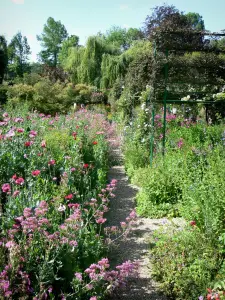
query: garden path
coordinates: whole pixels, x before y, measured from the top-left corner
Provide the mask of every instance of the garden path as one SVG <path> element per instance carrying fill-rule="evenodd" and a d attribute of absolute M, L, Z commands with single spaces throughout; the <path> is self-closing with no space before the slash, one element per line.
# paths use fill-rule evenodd
<path fill-rule="evenodd" d="M 153 233 L 157 229 L 164 224 L 167 220 L 158 219 L 138 218 L 133 230 L 132 231 L 125 240 L 121 240 L 111 251 L 109 255 L 110 260 L 113 267 L 128 260 L 132 261 L 137 260 L 139 261 L 139 276 L 136 278 L 129 278 L 127 287 L 122 290 L 120 289 L 113 294 L 109 299 L 112 300 L 143 300 L 147 299 L 156 300 L 166 300 L 166 297 L 158 291 L 156 282 L 152 279 L 151 272 L 151 267 L 149 259 L 149 238 Z M 108 218 L 107 226 L 119 226 L 120 222 L 124 221 L 135 206 L 135 196 L 138 190 L 137 187 L 130 184 L 126 175 L 124 167 L 122 164 L 121 150 L 115 148 L 112 153 L 117 163 L 109 170 L 109 180 L 114 179 L 118 180 L 117 187 L 115 193 L 115 198 L 112 198 Z"/>

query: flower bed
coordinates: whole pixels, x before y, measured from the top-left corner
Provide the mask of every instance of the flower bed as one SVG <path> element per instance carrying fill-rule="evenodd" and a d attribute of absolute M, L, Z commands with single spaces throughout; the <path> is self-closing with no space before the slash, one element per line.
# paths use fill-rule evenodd
<path fill-rule="evenodd" d="M 108 167 L 108 139 L 114 128 L 99 114 L 95 114 L 82 110 L 73 115 L 53 117 L 35 113 L 29 114 L 24 110 L 16 113 L 9 112 L 2 115 L 0 123 L 0 163 L 1 205 L 0 268 L 0 297 L 14 299 L 101 299 L 116 287 L 124 284 L 125 278 L 136 271 L 136 266 L 128 261 L 111 271 L 108 259 L 105 257 L 109 241 L 111 242 L 104 232 L 110 231 L 110 238 L 112 234 L 112 229 L 103 230 L 103 225 L 107 220 L 105 215 L 116 184 L 116 179 L 107 184 L 106 178 Z M 121 228 L 113 229 L 113 236 L 123 235 L 129 228 L 136 214 L 132 213 L 127 222 L 122 224 Z"/>

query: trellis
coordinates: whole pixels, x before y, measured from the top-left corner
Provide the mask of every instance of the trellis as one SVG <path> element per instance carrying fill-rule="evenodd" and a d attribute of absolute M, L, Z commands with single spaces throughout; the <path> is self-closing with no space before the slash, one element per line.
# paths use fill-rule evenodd
<path fill-rule="evenodd" d="M 154 145 L 155 121 L 155 104 L 163 103 L 163 127 L 162 150 L 162 154 L 165 155 L 166 137 L 166 118 L 167 104 L 195 104 L 200 103 L 206 105 L 212 105 L 216 103 L 212 99 L 210 100 L 198 99 L 198 95 L 206 96 L 209 92 L 195 90 L 190 92 L 185 92 L 176 88 L 176 99 L 174 99 L 173 94 L 169 92 L 171 85 L 180 86 L 184 86 L 189 84 L 202 86 L 206 85 L 210 89 L 216 86 L 221 87 L 225 85 L 225 80 L 219 80 L 214 77 L 213 82 L 204 81 L 206 82 L 197 83 L 187 78 L 183 78 L 183 82 L 173 82 L 169 81 L 169 69 L 172 65 L 169 62 L 169 58 L 171 53 L 176 55 L 181 52 L 183 58 L 185 53 L 201 52 L 212 53 L 216 55 L 223 53 L 225 54 L 225 51 L 217 49 L 216 47 L 211 47 L 208 43 L 207 47 L 203 42 L 197 43 L 206 36 L 212 38 L 225 37 L 225 34 L 220 33 L 198 32 L 194 31 L 190 32 L 174 31 L 169 32 L 162 32 L 159 37 L 156 34 L 154 41 L 154 54 L 153 73 L 151 85 L 151 92 L 149 96 L 149 103 L 152 107 L 151 118 L 152 131 L 150 139 L 150 165 L 153 161 Z M 161 60 L 164 55 L 163 76 L 161 86 L 158 82 L 160 78 L 158 77 L 157 70 L 159 63 L 159 56 Z M 181 101 L 183 95 L 187 96 L 187 94 L 191 94 L 197 99 Z M 157 90 L 163 87 L 163 95 L 157 94 Z M 200 66 L 203 72 L 209 66 Z M 197 70 L 198 66 L 190 66 Z M 184 41 L 184 43 L 180 43 L 179 40 Z M 185 65 L 186 70 L 188 71 L 187 65 Z M 185 36 L 187 41 L 185 45 Z M 187 40 L 190 38 L 191 43 Z M 178 41 L 174 38 L 178 37 Z M 170 40 L 168 43 L 168 36 Z"/>

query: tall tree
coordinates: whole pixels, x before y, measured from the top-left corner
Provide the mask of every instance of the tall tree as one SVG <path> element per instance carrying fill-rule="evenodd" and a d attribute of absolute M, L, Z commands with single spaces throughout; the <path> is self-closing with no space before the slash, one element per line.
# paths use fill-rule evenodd
<path fill-rule="evenodd" d="M 1 85 L 4 78 L 5 71 L 8 63 L 7 44 L 6 40 L 4 36 L 0 36 L 0 83 Z"/>
<path fill-rule="evenodd" d="M 79 37 L 75 35 L 71 35 L 71 36 L 67 38 L 67 39 L 63 41 L 61 49 L 59 52 L 59 57 L 58 57 L 60 64 L 62 64 L 63 65 L 65 60 L 66 60 L 69 55 L 71 49 L 77 47 L 79 42 Z"/>
<path fill-rule="evenodd" d="M 133 41 L 138 40 L 143 38 L 144 36 L 141 30 L 136 28 L 129 28 L 127 31 L 127 29 L 116 26 L 113 26 L 112 28 L 107 31 L 105 36 L 103 35 L 104 36 L 107 43 L 112 44 L 124 51 L 125 50 L 126 50 L 130 47 L 133 42 Z"/>
<path fill-rule="evenodd" d="M 154 7 L 152 14 L 146 18 L 145 25 L 145 32 L 148 38 L 155 41 L 156 45 L 164 49 L 173 47 L 177 49 L 198 48 L 203 47 L 204 43 L 204 36 L 200 33 L 193 33 L 193 31 L 199 31 L 197 27 L 205 25 L 202 18 L 199 14 L 193 13 L 186 15 L 178 10 L 175 6 L 171 5 L 165 5 L 161 6 Z"/>
<path fill-rule="evenodd" d="M 201 31 L 205 30 L 205 27 L 203 17 L 198 13 L 190 12 L 186 14 L 186 16 L 191 25 L 192 28 L 196 30 Z"/>
<path fill-rule="evenodd" d="M 56 21 L 51 17 L 49 17 L 46 24 L 44 26 L 43 32 L 42 34 L 37 36 L 38 41 L 40 41 L 41 45 L 44 49 L 39 54 L 41 61 L 49 65 L 56 67 L 58 62 L 58 55 L 62 45 L 62 42 L 69 36 L 65 27 L 60 21 Z"/>
<path fill-rule="evenodd" d="M 29 57 L 30 53 L 31 55 L 30 47 L 27 40 L 26 36 L 22 36 L 21 32 L 18 32 L 12 39 L 8 47 L 9 71 L 9 72 L 13 74 L 13 76 L 17 76 L 22 77 L 24 72 L 28 72 L 29 62 L 28 64 Z"/>

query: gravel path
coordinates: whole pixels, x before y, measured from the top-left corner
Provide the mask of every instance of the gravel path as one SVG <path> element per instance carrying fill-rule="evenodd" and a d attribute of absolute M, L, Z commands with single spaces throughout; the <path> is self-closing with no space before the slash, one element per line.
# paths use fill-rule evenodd
<path fill-rule="evenodd" d="M 157 289 L 157 285 L 151 277 L 151 268 L 149 260 L 149 236 L 151 236 L 154 231 L 164 224 L 166 220 L 141 218 L 139 217 L 133 230 L 129 235 L 126 240 L 121 240 L 109 255 L 112 266 L 114 266 L 128 260 L 139 260 L 139 278 L 129 278 L 127 287 L 123 290 L 119 290 L 108 299 L 112 300 L 143 300 L 147 299 L 156 300 L 166 300 L 166 297 L 161 294 Z M 111 167 L 109 174 L 109 179 L 117 179 L 118 181 L 117 188 L 115 192 L 116 197 L 111 200 L 110 211 L 108 215 L 108 221 L 106 226 L 118 226 L 122 220 L 123 222 L 135 206 L 134 200 L 137 192 L 137 187 L 130 185 L 123 166 L 118 163 L 118 165 Z M 120 152 L 118 149 L 112 151 L 117 161 L 121 160 Z"/>

